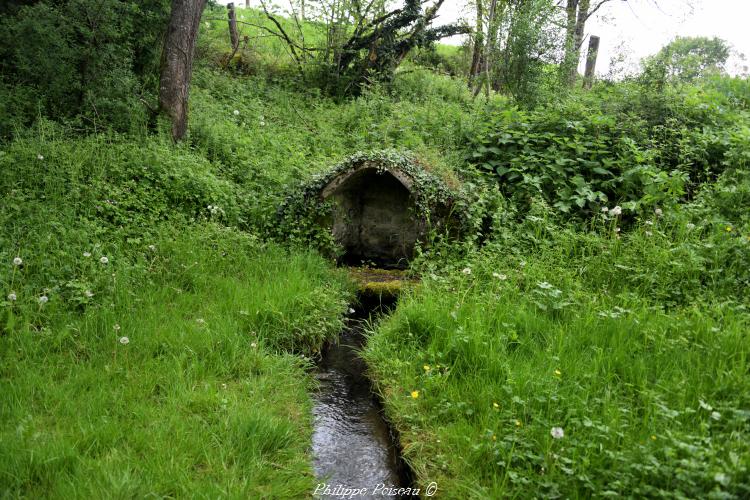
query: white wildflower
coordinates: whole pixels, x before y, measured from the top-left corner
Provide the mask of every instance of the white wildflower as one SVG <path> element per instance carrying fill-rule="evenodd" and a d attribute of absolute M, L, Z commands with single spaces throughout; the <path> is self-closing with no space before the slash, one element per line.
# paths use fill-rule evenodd
<path fill-rule="evenodd" d="M 256 348 L 257 347 L 257 343 L 255 342 L 253 342 L 250 344 L 252 348 Z"/>
<path fill-rule="evenodd" d="M 233 112 L 234 115 L 237 116 L 240 114 L 240 111 L 236 109 Z"/>
<path fill-rule="evenodd" d="M 622 230 L 621 229 L 620 227 L 616 227 L 615 230 L 616 233 L 618 233 Z"/>
<path fill-rule="evenodd" d="M 661 208 L 656 208 L 654 212 L 657 217 L 661 217 L 663 214 L 663 212 Z"/>
<path fill-rule="evenodd" d="M 348 311 L 349 314 L 354 314 L 355 312 L 356 311 L 352 308 L 349 308 Z"/>
<path fill-rule="evenodd" d="M 611 210 L 611 214 L 615 216 L 621 215 L 622 211 L 622 209 L 619 205 L 614 207 Z"/>
<path fill-rule="evenodd" d="M 721 414 L 717 411 L 713 411 L 710 415 L 710 416 L 712 419 L 717 421 L 721 419 Z"/>
<path fill-rule="evenodd" d="M 94 294 L 91 290 L 86 290 L 84 293 L 84 294 L 87 298 L 91 298 L 95 295 Z"/>
<path fill-rule="evenodd" d="M 462 270 L 462 273 L 466 275 L 470 275 L 472 272 L 471 268 L 469 267 L 467 267 Z"/>
<path fill-rule="evenodd" d="M 562 439 L 564 436 L 564 430 L 560 427 L 552 427 L 552 428 L 550 432 L 551 436 L 555 439 Z"/>
<path fill-rule="evenodd" d="M 124 336 L 119 339 L 120 344 L 125 345 L 127 345 L 129 342 L 129 338 L 126 336 Z"/>
<path fill-rule="evenodd" d="M 196 319 L 196 322 L 201 325 L 204 325 L 205 324 L 205 320 L 203 318 L 200 318 Z"/>
<path fill-rule="evenodd" d="M 504 274 L 493 272 L 492 275 L 495 278 L 501 280 L 506 280 L 507 278 L 508 277 Z"/>
<path fill-rule="evenodd" d="M 650 236 L 649 237 L 653 235 L 654 234 L 650 231 L 645 231 L 646 236 Z"/>
<path fill-rule="evenodd" d="M 265 126 L 266 125 L 265 121 L 260 121 L 259 123 L 261 127 Z"/>
<path fill-rule="evenodd" d="M 44 160 L 44 156 L 42 154 L 38 154 L 37 157 L 37 159 L 41 161 Z"/>
<path fill-rule="evenodd" d="M 688 230 L 692 230 L 696 227 L 695 224 L 691 223 L 688 223 L 686 226 L 686 227 Z"/>
<path fill-rule="evenodd" d="M 92 257 L 90 256 L 93 255 L 89 252 L 83 252 L 83 256 L 86 258 Z"/>
<path fill-rule="evenodd" d="M 120 331 L 121 328 L 119 324 L 115 324 L 113 327 L 114 330 L 116 331 Z"/>
<path fill-rule="evenodd" d="M 42 304 L 42 305 L 47 303 L 49 299 L 48 298 L 46 295 L 43 295 L 38 298 L 39 303 Z"/>
<path fill-rule="evenodd" d="M 103 264 L 108 264 L 109 260 L 108 257 L 104 256 L 103 255 L 100 259 L 100 262 Z"/>
<path fill-rule="evenodd" d="M 8 300 L 12 302 L 17 300 L 17 296 L 15 292 L 10 292 L 7 297 Z"/>
<path fill-rule="evenodd" d="M 609 212 L 609 208 L 605 206 L 601 208 L 601 212 L 604 213 L 605 213 Z"/>
<path fill-rule="evenodd" d="M 13 264 L 16 266 L 20 266 L 23 262 L 23 260 L 19 257 L 15 257 L 13 260 Z"/>

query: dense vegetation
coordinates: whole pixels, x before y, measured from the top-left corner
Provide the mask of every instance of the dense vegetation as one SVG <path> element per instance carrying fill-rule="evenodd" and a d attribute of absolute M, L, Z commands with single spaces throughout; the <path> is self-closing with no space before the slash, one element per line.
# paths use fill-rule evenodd
<path fill-rule="evenodd" d="M 169 6 L 162 2 L 24 2 L 0 22 L 0 196 L 0 487 L 9 497 L 174 496 L 301 498 L 309 496 L 316 482 L 310 467 L 310 358 L 341 329 L 353 288 L 305 228 L 312 220 L 280 220 L 279 208 L 290 193 L 354 152 L 389 148 L 412 151 L 428 169 L 460 188 L 461 240 L 434 233 L 411 266 L 423 283 L 402 297 L 394 314 L 371 328 L 365 356 L 420 486 L 436 480 L 442 497 L 615 496 L 744 498 L 750 495 L 750 338 L 750 83 L 720 74 L 717 65 L 675 56 L 698 47 L 724 55 L 718 44 L 680 41 L 647 62 L 641 75 L 623 82 L 600 82 L 590 91 L 549 89 L 558 74 L 536 61 L 524 85 L 476 98 L 462 75 L 467 53 L 446 46 L 414 52 L 386 81 L 363 86 L 357 98 L 332 95 L 318 65 L 300 70 L 280 39 L 246 24 L 245 33 L 255 34 L 229 62 L 224 9 L 210 8 L 204 14 L 191 93 L 190 135 L 177 145 L 153 113 L 158 53 L 154 46 Z M 239 21 L 273 27 L 262 12 L 240 9 Z M 309 43 L 320 42 L 320 26 L 305 22 L 298 26 Z M 523 41 L 533 17 L 520 17 L 510 39 Z M 297 23 L 279 18 L 290 32 Z"/>

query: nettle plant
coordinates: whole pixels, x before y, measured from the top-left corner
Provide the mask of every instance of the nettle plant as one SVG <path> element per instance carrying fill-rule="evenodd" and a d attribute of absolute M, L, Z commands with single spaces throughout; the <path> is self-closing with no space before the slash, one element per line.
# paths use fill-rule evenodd
<path fill-rule="evenodd" d="M 432 172 L 429 166 L 410 152 L 388 149 L 358 152 L 346 158 L 328 171 L 301 183 L 285 198 L 277 212 L 278 223 L 272 231 L 277 238 L 295 243 L 311 244 L 327 254 L 336 256 L 342 253 L 334 238 L 331 229 L 334 206 L 334 201 L 323 197 L 322 192 L 334 179 L 358 168 L 364 163 L 372 164 L 379 173 L 394 172 L 411 180 L 411 194 L 413 199 L 415 215 L 425 227 L 429 239 L 446 234 L 458 235 L 463 228 L 471 227 L 472 223 L 468 219 L 470 213 L 456 208 L 468 206 L 466 199 L 468 191 Z"/>

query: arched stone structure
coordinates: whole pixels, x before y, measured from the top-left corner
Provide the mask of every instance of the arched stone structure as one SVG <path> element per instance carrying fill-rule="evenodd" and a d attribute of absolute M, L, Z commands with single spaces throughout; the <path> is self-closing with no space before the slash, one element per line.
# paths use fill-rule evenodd
<path fill-rule="evenodd" d="M 380 266 L 397 267 L 405 266 L 413 254 L 415 244 L 424 234 L 424 224 L 418 214 L 414 196 L 412 192 L 413 180 L 408 174 L 395 169 L 385 170 L 372 162 L 363 162 L 359 166 L 332 179 L 322 190 L 321 197 L 334 201 L 332 231 L 335 239 L 343 248 L 344 254 L 341 260 L 348 264 L 359 264 L 363 262 L 371 262 Z"/>

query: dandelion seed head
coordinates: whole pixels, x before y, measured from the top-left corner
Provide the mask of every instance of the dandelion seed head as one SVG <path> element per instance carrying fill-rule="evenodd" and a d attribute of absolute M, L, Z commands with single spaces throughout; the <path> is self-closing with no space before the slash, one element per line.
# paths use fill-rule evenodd
<path fill-rule="evenodd" d="M 15 257 L 13 260 L 13 264 L 16 266 L 20 266 L 23 262 L 23 260 L 19 257 Z"/>
<path fill-rule="evenodd" d="M 11 292 L 7 295 L 7 299 L 12 302 L 17 300 L 17 296 L 15 292 Z"/>
<path fill-rule="evenodd" d="M 49 298 L 45 295 L 43 295 L 38 298 L 38 302 L 43 305 L 44 304 L 46 304 L 49 300 Z"/>
<path fill-rule="evenodd" d="M 38 154 L 37 157 L 38 160 L 40 161 L 44 160 L 44 156 L 42 154 Z"/>
<path fill-rule="evenodd" d="M 114 330 L 116 331 L 120 331 L 121 328 L 119 324 L 115 324 L 113 327 Z"/>
<path fill-rule="evenodd" d="M 83 256 L 86 258 L 92 257 L 90 256 L 93 255 L 89 252 L 83 252 Z"/>
<path fill-rule="evenodd" d="M 120 344 L 125 345 L 129 344 L 129 338 L 126 336 L 124 336 L 119 339 Z"/>
<path fill-rule="evenodd" d="M 661 217 L 663 214 L 663 212 L 661 208 L 656 208 L 654 212 L 657 217 Z"/>
<path fill-rule="evenodd" d="M 550 432 L 551 436 L 555 439 L 562 439 L 564 436 L 564 430 L 560 427 L 552 427 Z"/>
<path fill-rule="evenodd" d="M 470 275 L 472 272 L 471 268 L 469 267 L 467 267 L 462 270 L 462 273 L 466 275 Z"/>
<path fill-rule="evenodd" d="M 103 264 L 108 264 L 109 262 L 109 261 L 108 257 L 104 256 L 103 255 L 100 259 L 100 262 Z"/>
<path fill-rule="evenodd" d="M 240 114 L 240 111 L 236 109 L 233 112 L 234 115 L 237 116 Z"/>

